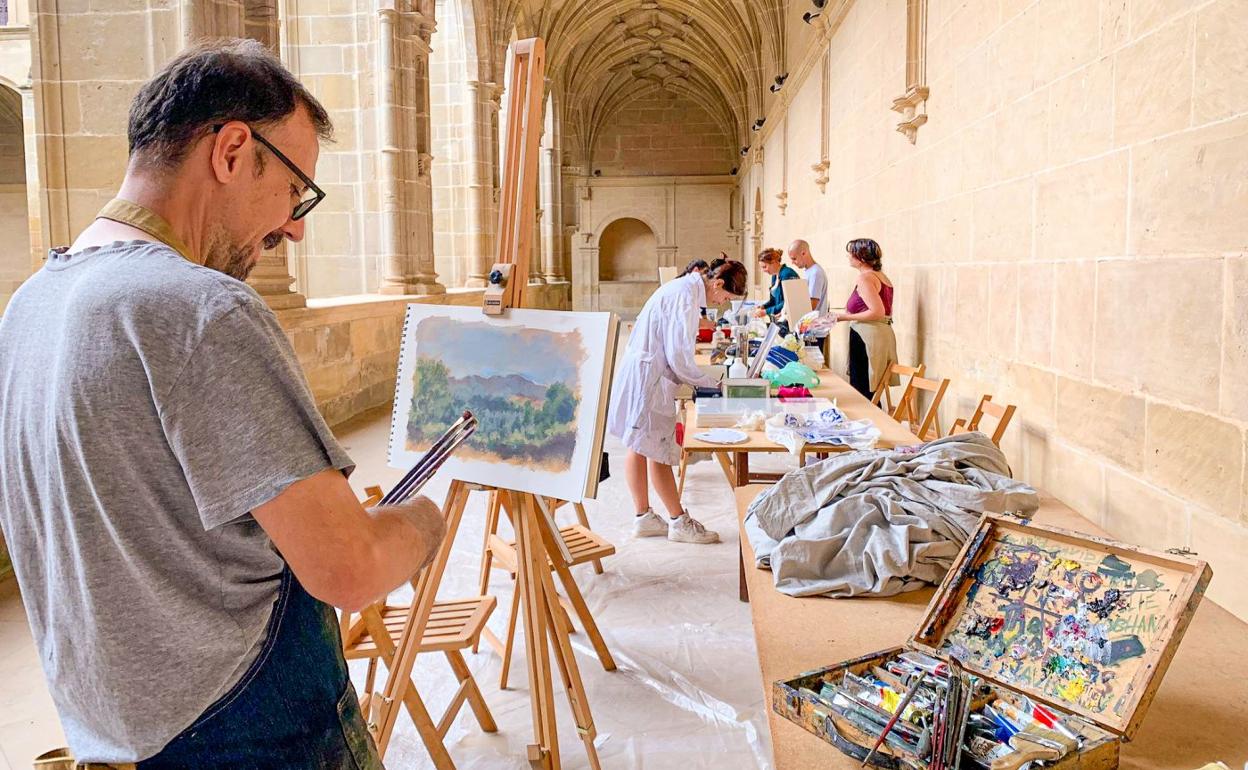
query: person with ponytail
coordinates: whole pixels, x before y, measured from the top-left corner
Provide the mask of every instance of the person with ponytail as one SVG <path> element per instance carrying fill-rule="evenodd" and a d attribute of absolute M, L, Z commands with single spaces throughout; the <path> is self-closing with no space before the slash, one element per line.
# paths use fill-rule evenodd
<path fill-rule="evenodd" d="M 700 309 L 743 297 L 747 289 L 748 275 L 742 262 L 717 258 L 704 272 L 692 271 L 661 286 L 646 302 L 636 320 L 613 385 L 607 430 L 622 440 L 626 448 L 625 477 L 635 506 L 634 537 L 667 537 L 670 541 L 703 544 L 719 542 L 719 535 L 692 518 L 682 507 L 672 467 L 680 462 L 681 449 L 675 437 L 677 419 L 676 398 L 678 386 L 715 387 L 719 380 L 700 371 L 693 357 Z M 651 483 L 667 511 L 667 517 L 656 514 L 650 505 L 649 490 Z"/>
<path fill-rule="evenodd" d="M 894 286 L 882 270 L 882 250 L 877 242 L 868 238 L 853 239 L 847 244 L 846 252 L 850 266 L 858 273 L 855 287 L 847 302 L 845 311 L 836 315 L 837 320 L 850 322 L 848 369 L 850 384 L 869 400 L 877 389 L 885 386 L 884 379 L 890 365 L 897 361 L 896 340 L 892 325 Z M 898 384 L 894 374 L 891 384 Z"/>

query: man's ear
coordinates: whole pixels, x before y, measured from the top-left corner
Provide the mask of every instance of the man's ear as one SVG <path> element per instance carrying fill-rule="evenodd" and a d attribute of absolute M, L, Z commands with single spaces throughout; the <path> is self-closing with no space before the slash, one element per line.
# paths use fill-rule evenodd
<path fill-rule="evenodd" d="M 219 183 L 226 184 L 235 180 L 242 172 L 247 147 L 251 138 L 251 133 L 246 124 L 240 121 L 232 121 L 225 124 L 220 131 L 212 135 L 213 141 L 210 158 L 213 173 Z"/>

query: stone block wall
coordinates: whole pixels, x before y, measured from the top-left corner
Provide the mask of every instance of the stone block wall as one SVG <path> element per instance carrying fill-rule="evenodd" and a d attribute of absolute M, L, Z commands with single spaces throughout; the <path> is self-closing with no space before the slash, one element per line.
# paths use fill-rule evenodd
<path fill-rule="evenodd" d="M 929 375 L 953 378 L 940 415 L 943 426 L 970 413 L 983 392 L 1020 407 L 1004 443 L 1016 475 L 1045 489 L 1124 540 L 1155 548 L 1188 546 L 1214 566 L 1210 597 L 1248 620 L 1248 198 L 1248 73 L 1242 31 L 1248 28 L 1248 5 L 1240 0 L 1102 0 L 928 0 L 927 119 L 912 144 L 894 127 L 903 118 L 889 108 L 905 92 L 906 0 L 858 0 L 830 39 L 827 88 L 819 66 L 791 92 L 768 120 L 763 164 L 742 171 L 741 196 L 762 202 L 760 239 L 771 246 L 806 237 L 829 274 L 834 305 L 848 295 L 855 275 L 844 264 L 844 242 L 855 236 L 875 237 L 883 245 L 886 270 L 897 286 L 895 315 L 902 361 L 927 363 Z M 777 128 L 787 123 L 817 135 L 824 120 L 830 135 L 826 191 L 817 184 L 818 144 Z"/>
<path fill-rule="evenodd" d="M 631 102 L 612 117 L 594 143 L 591 168 L 605 176 L 617 176 L 728 174 L 739 157 L 727 130 L 704 109 L 689 99 L 664 96 L 653 96 Z"/>

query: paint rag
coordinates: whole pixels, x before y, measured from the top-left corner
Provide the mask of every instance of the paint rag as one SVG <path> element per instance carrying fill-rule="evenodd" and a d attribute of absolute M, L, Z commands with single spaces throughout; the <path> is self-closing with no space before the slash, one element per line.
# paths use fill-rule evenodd
<path fill-rule="evenodd" d="M 792 472 L 758 496 L 750 506 L 745 525 L 758 565 L 772 569 L 777 590 L 792 596 L 826 595 L 840 597 L 868 595 L 889 596 L 942 580 L 983 513 L 1012 511 L 1029 518 L 1040 506 L 1036 490 L 1012 478 L 1005 457 L 986 435 L 977 432 L 942 438 L 916 447 L 843 453 Z"/>

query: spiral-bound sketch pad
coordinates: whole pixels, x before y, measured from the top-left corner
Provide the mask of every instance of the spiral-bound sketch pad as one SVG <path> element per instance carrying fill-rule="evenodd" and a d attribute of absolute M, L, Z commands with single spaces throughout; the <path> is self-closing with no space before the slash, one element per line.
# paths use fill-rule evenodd
<path fill-rule="evenodd" d="M 575 502 L 595 496 L 619 321 L 613 314 L 514 309 L 502 317 L 485 316 L 479 308 L 413 304 L 408 306 L 401 346 L 388 458 L 392 467 L 409 468 L 464 410 L 470 410 L 480 422 L 475 433 L 444 465 L 441 473 L 459 480 L 490 485 Z"/>

